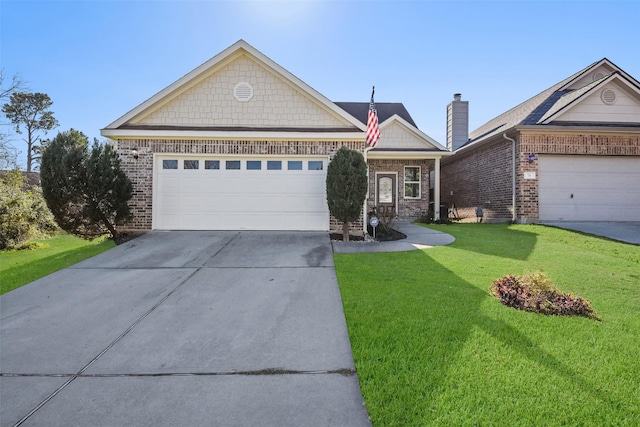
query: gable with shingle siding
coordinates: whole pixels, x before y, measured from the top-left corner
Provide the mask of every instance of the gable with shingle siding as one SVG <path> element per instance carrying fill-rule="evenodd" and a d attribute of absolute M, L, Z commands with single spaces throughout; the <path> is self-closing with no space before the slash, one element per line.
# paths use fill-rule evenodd
<path fill-rule="evenodd" d="M 299 90 L 293 87 L 257 62 L 246 56 L 241 56 L 152 112 L 131 122 L 131 124 L 154 125 L 217 126 L 276 127 L 336 128 L 341 127 L 352 128 L 352 126 L 323 108 Z M 239 102 L 234 95 L 234 89 L 238 83 L 248 83 L 253 90 L 253 97 L 245 102 Z"/>

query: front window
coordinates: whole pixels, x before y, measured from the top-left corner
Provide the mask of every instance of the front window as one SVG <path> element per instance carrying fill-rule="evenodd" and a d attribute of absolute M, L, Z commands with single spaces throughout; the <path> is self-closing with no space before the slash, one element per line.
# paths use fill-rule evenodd
<path fill-rule="evenodd" d="M 404 182 L 405 192 L 404 199 L 420 199 L 421 197 L 420 167 L 405 167 L 404 172 Z"/>

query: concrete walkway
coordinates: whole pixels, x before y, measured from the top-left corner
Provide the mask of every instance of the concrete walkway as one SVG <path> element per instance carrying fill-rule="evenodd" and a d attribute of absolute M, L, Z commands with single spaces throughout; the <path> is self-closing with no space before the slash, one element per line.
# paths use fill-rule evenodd
<path fill-rule="evenodd" d="M 386 252 L 400 252 L 427 248 L 435 246 L 447 245 L 454 242 L 455 238 L 449 234 L 423 227 L 407 222 L 397 222 L 392 225 L 394 229 L 401 232 L 408 237 L 401 240 L 385 242 L 332 242 L 334 253 L 363 253 Z"/>
<path fill-rule="evenodd" d="M 640 221 L 630 222 L 600 222 L 578 221 L 573 222 L 569 221 L 541 221 L 540 224 L 581 232 L 633 244 L 640 245 Z"/>
<path fill-rule="evenodd" d="M 0 297 L 0 424 L 34 426 L 371 426 L 358 386 L 329 240 L 327 233 L 299 232 L 152 232 L 100 255 L 36 281 Z"/>

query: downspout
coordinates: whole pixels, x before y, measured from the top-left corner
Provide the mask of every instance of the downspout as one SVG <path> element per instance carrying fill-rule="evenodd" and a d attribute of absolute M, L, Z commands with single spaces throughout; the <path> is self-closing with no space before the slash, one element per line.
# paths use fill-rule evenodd
<path fill-rule="evenodd" d="M 511 142 L 512 144 L 512 211 L 513 209 L 512 218 L 512 223 L 516 223 L 517 219 L 516 206 L 516 140 L 507 136 L 506 131 L 503 135 L 503 138 Z"/>

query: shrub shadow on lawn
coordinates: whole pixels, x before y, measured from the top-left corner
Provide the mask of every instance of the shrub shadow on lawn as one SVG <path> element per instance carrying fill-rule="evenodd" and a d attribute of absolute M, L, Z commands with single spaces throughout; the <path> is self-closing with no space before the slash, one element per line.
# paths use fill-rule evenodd
<path fill-rule="evenodd" d="M 359 289 L 342 289 L 343 297 L 356 365 L 366 405 L 374 415 L 373 424 L 384 424 L 383 420 L 375 418 L 375 414 L 394 414 L 388 417 L 401 425 L 408 425 L 418 419 L 437 423 L 433 417 L 447 416 L 435 402 L 447 401 L 466 386 L 473 387 L 473 380 L 467 384 L 452 384 L 447 376 L 465 364 L 460 359 L 476 330 L 489 335 L 505 347 L 518 353 L 535 366 L 538 372 L 527 373 L 533 375 L 549 372 L 602 401 L 608 401 L 606 396 L 599 392 L 577 372 L 538 345 L 505 321 L 491 318 L 483 314 L 481 306 L 490 295 L 455 274 L 430 257 L 427 251 L 414 251 L 396 255 L 388 254 L 380 255 L 372 260 L 377 267 L 365 271 L 372 276 L 358 282 Z M 402 273 L 394 269 L 394 256 L 411 257 L 411 261 L 421 268 Z M 496 362 L 486 366 L 487 370 L 506 369 Z M 425 283 L 425 270 L 438 281 Z M 404 401 L 421 402 L 412 408 L 407 408 Z M 528 233 L 521 233 L 519 237 L 532 241 Z M 491 389 L 491 383 L 482 385 Z M 377 325 L 374 331 L 370 325 Z"/>

